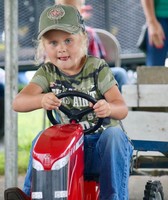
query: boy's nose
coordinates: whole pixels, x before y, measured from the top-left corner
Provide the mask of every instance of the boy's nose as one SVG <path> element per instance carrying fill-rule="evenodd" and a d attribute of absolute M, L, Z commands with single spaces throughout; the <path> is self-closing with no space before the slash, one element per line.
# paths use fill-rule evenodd
<path fill-rule="evenodd" d="M 66 50 L 66 49 L 65 45 L 61 44 L 59 46 L 59 52 L 65 52 Z"/>
<path fill-rule="evenodd" d="M 59 49 L 59 53 L 65 52 L 67 50 L 63 49 Z"/>

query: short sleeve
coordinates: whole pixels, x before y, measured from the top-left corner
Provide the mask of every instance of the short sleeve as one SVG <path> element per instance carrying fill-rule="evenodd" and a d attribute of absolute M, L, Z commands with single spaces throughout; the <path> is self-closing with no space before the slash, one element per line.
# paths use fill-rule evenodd
<path fill-rule="evenodd" d="M 105 92 L 109 90 L 112 86 L 117 85 L 118 85 L 116 80 L 115 79 L 111 69 L 105 61 L 100 65 L 98 76 L 98 88 L 102 95 L 104 95 Z"/>
<path fill-rule="evenodd" d="M 42 88 L 43 92 L 46 93 L 50 91 L 50 87 L 49 82 L 47 78 L 47 73 L 48 75 L 47 71 L 46 71 L 44 66 L 43 66 L 39 68 L 34 75 L 31 81 L 29 82 L 34 83 L 38 85 Z"/>

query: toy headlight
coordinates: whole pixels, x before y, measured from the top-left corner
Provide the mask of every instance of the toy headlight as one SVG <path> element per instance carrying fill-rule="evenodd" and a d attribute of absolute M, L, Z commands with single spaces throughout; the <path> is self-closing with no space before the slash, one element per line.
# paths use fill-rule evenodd
<path fill-rule="evenodd" d="M 44 170 L 44 168 L 40 162 L 34 159 L 33 160 L 33 164 L 32 164 L 34 169 L 36 169 L 38 171 Z"/>
<path fill-rule="evenodd" d="M 67 165 L 69 160 L 69 154 L 64 157 L 58 160 L 53 164 L 51 169 L 54 170 L 59 170 Z"/>

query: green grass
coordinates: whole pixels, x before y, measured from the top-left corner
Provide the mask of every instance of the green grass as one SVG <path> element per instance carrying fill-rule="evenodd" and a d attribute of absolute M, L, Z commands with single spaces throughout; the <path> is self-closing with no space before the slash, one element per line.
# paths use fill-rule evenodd
<path fill-rule="evenodd" d="M 26 113 L 19 113 L 18 116 L 18 143 L 19 151 L 22 150 L 26 150 L 30 149 L 31 143 L 31 142 L 36 135 L 43 129 L 43 110 L 37 110 L 32 112 Z"/>
<path fill-rule="evenodd" d="M 29 157 L 29 152 L 31 147 L 31 143 L 34 138 L 43 128 L 43 118 L 44 114 L 43 110 L 37 110 L 32 112 L 26 113 L 18 113 L 18 171 L 21 175 L 21 173 L 25 173 L 27 168 Z M 5 161 L 4 154 L 3 152 L 0 152 L 0 175 L 3 175 L 4 173 L 4 165 Z"/>
<path fill-rule="evenodd" d="M 3 175 L 4 173 L 4 154 L 2 153 L 0 153 L 0 175 Z"/>

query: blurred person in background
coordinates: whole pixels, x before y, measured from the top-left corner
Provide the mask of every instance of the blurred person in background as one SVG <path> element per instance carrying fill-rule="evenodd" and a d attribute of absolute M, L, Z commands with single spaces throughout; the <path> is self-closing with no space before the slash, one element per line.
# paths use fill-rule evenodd
<path fill-rule="evenodd" d="M 102 43 L 98 35 L 95 31 L 93 27 L 87 26 L 86 25 L 86 30 L 88 34 L 89 39 L 88 50 L 88 54 L 93 55 L 93 56 L 105 59 L 106 52 Z M 83 17 L 85 21 L 89 19 L 92 15 L 91 10 L 92 12 L 92 6 L 90 5 L 85 5 L 85 0 L 55 0 L 55 3 L 58 4 L 67 4 L 77 7 L 77 8 Z M 123 85 L 128 84 L 128 78 L 126 70 L 122 68 L 119 66 L 115 67 L 111 67 L 113 73 L 116 80 L 117 80 L 119 89 L 121 91 Z"/>
<path fill-rule="evenodd" d="M 164 66 L 165 64 L 165 60 L 167 56 L 168 50 L 168 0 L 141 0 L 141 2 L 146 19 L 147 26 L 146 41 L 146 65 L 149 66 Z"/>

